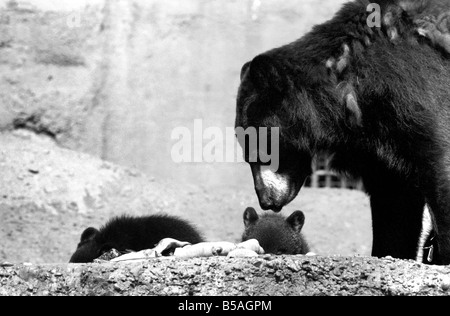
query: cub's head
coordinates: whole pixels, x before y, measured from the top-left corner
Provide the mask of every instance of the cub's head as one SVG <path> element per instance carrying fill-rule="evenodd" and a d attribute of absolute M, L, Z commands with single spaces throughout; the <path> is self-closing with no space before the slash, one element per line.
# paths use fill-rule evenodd
<path fill-rule="evenodd" d="M 69 263 L 85 263 L 92 262 L 99 257 L 104 253 L 110 250 L 112 248 L 98 242 L 96 237 L 101 233 L 95 228 L 89 227 L 82 233 L 81 238 L 76 250 L 70 259 Z"/>
<path fill-rule="evenodd" d="M 305 254 L 309 252 L 307 243 L 301 233 L 305 220 L 304 212 L 298 211 L 294 212 L 287 218 L 277 214 L 266 213 L 260 217 L 253 208 L 249 207 L 245 211 L 243 216 L 245 228 L 242 238 L 243 241 L 256 238 L 266 253 L 279 254 Z"/>

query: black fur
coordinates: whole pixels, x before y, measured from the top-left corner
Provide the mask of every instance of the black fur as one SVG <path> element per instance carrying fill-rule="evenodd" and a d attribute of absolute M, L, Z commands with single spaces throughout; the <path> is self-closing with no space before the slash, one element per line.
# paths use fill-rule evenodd
<path fill-rule="evenodd" d="M 390 20 L 384 19 L 381 28 L 369 28 L 366 22 L 368 1 L 360 0 L 345 4 L 332 20 L 318 26 L 299 40 L 257 56 L 243 67 L 237 105 L 236 127 L 280 127 L 280 167 L 277 174 L 289 183 L 289 189 L 282 193 L 261 183 L 260 165 L 251 163 L 257 193 L 262 208 L 278 211 L 295 198 L 311 169 L 310 161 L 318 153 L 324 151 L 333 156 L 331 168 L 362 179 L 371 200 L 373 224 L 373 256 L 389 256 L 414 260 L 421 227 L 421 218 L 426 201 L 434 216 L 437 248 L 436 263 L 450 265 L 450 60 L 417 34 L 411 18 L 397 5 L 398 1 L 379 1 L 383 17 L 392 12 Z M 423 1 L 432 6 L 437 1 Z"/>
<path fill-rule="evenodd" d="M 99 230 L 89 227 L 82 233 L 80 242 L 70 260 L 73 263 L 86 263 L 92 261 L 113 248 L 121 252 L 132 251 L 137 251 L 154 248 L 159 241 L 165 238 L 171 238 L 196 244 L 204 241 L 202 235 L 190 224 L 186 221 L 177 217 L 166 215 L 151 215 L 140 217 L 122 216 L 111 219 Z"/>
<path fill-rule="evenodd" d="M 309 251 L 309 246 L 301 232 L 305 219 L 304 215 L 301 211 L 297 211 L 291 214 L 287 219 L 279 214 L 271 213 L 267 213 L 259 217 L 255 209 L 248 207 L 243 214 L 244 220 L 245 230 L 242 237 L 242 241 L 253 239 L 257 240 L 266 253 L 279 254 L 307 254 Z"/>

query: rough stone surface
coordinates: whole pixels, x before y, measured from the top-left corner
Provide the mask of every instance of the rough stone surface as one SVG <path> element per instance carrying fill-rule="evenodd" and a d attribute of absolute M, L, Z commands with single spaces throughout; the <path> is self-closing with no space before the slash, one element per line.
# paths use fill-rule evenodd
<path fill-rule="evenodd" d="M 321 295 L 344 296 L 445 296 L 449 295 L 450 267 L 425 266 L 414 262 L 397 260 L 388 258 L 378 259 L 363 257 L 334 257 L 274 256 L 264 255 L 256 258 L 234 259 L 219 257 L 183 260 L 179 259 L 155 259 L 131 263 L 80 264 L 50 265 L 0 265 L 0 295 L 41 295 L 45 296 L 116 295 L 124 296 L 131 295 L 206 296 L 310 296 Z"/>

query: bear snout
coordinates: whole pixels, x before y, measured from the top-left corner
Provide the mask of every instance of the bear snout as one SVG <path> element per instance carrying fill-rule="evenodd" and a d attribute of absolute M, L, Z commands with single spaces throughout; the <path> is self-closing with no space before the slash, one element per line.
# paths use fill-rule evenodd
<path fill-rule="evenodd" d="M 264 210 L 272 210 L 275 212 L 281 211 L 283 207 L 294 199 L 300 189 L 292 182 L 288 176 L 284 175 L 278 174 L 263 166 L 255 165 L 251 165 L 254 180 L 255 190 L 257 194 L 261 208 Z"/>

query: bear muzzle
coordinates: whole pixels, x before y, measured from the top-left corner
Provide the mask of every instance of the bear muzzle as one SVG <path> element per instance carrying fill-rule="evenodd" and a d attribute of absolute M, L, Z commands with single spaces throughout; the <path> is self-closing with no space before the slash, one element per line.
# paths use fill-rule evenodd
<path fill-rule="evenodd" d="M 284 206 L 291 202 L 297 195 L 301 188 L 301 185 L 297 185 L 289 176 L 276 173 L 264 166 L 256 165 L 252 165 L 251 167 L 254 180 L 255 190 L 257 194 L 261 208 L 264 210 L 271 210 L 275 212 L 280 212 Z"/>

